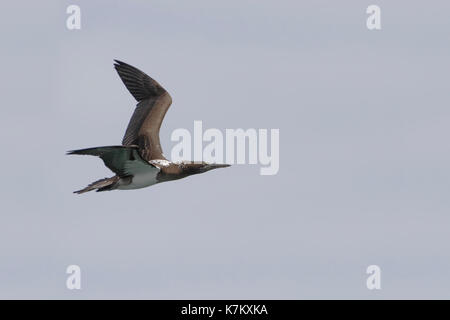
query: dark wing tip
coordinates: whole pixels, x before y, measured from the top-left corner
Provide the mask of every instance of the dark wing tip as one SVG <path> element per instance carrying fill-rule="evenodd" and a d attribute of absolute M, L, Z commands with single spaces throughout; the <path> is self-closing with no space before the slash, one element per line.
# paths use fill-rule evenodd
<path fill-rule="evenodd" d="M 129 91 L 138 102 L 153 96 L 157 96 L 161 95 L 166 92 L 165 89 L 160 86 L 159 83 L 140 70 L 126 63 L 116 59 L 114 59 L 114 67 L 118 74 L 121 79 Z"/>
<path fill-rule="evenodd" d="M 66 155 L 88 155 L 91 153 L 87 152 L 90 149 L 80 149 L 78 150 L 70 150 L 66 152 Z"/>
<path fill-rule="evenodd" d="M 114 61 L 114 66 L 116 70 L 121 67 L 127 66 L 133 68 L 132 66 L 122 61 L 116 59 L 112 60 Z"/>
<path fill-rule="evenodd" d="M 134 68 L 134 67 L 122 61 L 117 59 L 113 59 L 113 60 L 115 64 L 116 65 L 120 65 L 129 66 L 133 68 Z"/>

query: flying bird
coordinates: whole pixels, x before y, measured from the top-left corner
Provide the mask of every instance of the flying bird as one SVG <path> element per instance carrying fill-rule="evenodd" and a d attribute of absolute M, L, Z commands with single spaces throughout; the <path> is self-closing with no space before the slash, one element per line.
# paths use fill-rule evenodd
<path fill-rule="evenodd" d="M 203 173 L 213 169 L 228 167 L 228 164 L 211 164 L 203 162 L 194 162 L 190 161 L 176 162 L 169 161 L 164 157 L 160 143 L 159 132 L 164 117 L 172 102 L 171 96 L 160 84 L 139 69 L 115 59 L 114 67 L 128 90 L 138 103 L 131 118 L 122 141 L 122 145 L 97 147 L 70 151 L 66 154 L 89 155 L 100 157 L 108 168 L 116 174 L 112 177 L 101 179 L 90 184 L 86 187 L 73 193 L 81 194 L 93 190 L 99 191 L 139 189 L 163 182 L 184 178 L 191 175 Z"/>

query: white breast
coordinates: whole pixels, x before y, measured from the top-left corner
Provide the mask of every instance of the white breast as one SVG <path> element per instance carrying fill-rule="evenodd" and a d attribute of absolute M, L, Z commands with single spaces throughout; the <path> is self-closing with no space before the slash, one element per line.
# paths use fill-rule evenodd
<path fill-rule="evenodd" d="M 160 170 L 159 168 L 149 164 L 141 161 L 125 161 L 124 168 L 126 173 L 132 176 L 131 183 L 127 180 L 119 181 L 118 185 L 118 189 L 124 190 L 137 189 L 147 187 L 157 183 L 157 176 Z"/>
<path fill-rule="evenodd" d="M 134 189 L 138 189 L 147 187 L 157 183 L 158 182 L 156 178 L 157 176 L 157 172 L 147 172 L 149 173 L 142 174 L 138 174 L 134 176 L 133 177 L 131 183 L 124 185 L 126 184 L 121 184 L 119 183 L 118 189 L 127 190 Z"/>

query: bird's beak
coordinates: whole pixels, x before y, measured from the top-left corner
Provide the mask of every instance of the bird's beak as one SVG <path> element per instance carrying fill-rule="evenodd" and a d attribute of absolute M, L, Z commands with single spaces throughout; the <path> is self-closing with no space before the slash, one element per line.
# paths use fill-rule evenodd
<path fill-rule="evenodd" d="M 229 167 L 232 165 L 226 164 L 209 164 L 204 167 L 205 172 L 206 171 L 210 171 L 209 170 L 221 168 Z"/>

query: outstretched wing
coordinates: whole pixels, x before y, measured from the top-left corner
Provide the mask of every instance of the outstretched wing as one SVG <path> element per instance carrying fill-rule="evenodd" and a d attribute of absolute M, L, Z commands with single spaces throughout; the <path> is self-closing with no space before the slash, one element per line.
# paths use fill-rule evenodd
<path fill-rule="evenodd" d="M 171 104 L 172 100 L 168 92 L 158 83 L 146 74 L 134 67 L 118 60 L 114 60 L 115 62 L 114 66 L 123 82 L 129 91 L 138 102 L 135 110 L 131 118 L 122 142 L 123 146 L 138 145 L 141 156 L 147 161 L 157 159 L 165 159 L 162 153 L 159 137 L 160 127 L 165 115 Z"/>
<path fill-rule="evenodd" d="M 132 176 L 138 173 L 138 171 L 148 171 L 152 170 L 159 171 L 159 168 L 142 159 L 138 151 L 137 146 L 108 146 L 104 147 L 100 147 L 90 148 L 70 151 L 66 154 L 87 155 L 97 156 L 101 158 L 106 166 L 120 177 Z"/>

